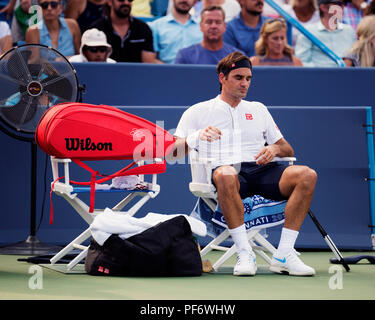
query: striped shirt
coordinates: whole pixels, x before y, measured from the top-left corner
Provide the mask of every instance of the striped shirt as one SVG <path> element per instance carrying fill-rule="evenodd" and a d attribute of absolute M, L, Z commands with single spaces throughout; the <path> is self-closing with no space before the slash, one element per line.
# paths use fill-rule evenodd
<path fill-rule="evenodd" d="M 363 17 L 363 13 L 361 9 L 357 9 L 350 1 L 344 8 L 343 15 L 343 23 L 347 24 L 352 26 L 355 31 L 360 21 Z"/>

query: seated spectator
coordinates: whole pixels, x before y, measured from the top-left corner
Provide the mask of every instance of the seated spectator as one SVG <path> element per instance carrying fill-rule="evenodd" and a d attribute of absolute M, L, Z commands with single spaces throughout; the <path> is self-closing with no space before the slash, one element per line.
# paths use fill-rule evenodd
<path fill-rule="evenodd" d="M 198 43 L 178 51 L 175 62 L 177 64 L 216 64 L 223 58 L 234 51 L 238 51 L 238 49 L 223 42 L 223 35 L 226 29 L 225 18 L 225 13 L 222 7 L 218 6 L 211 6 L 203 9 L 201 16 L 200 27 L 203 34 L 203 39 L 201 43 Z"/>
<path fill-rule="evenodd" d="M 105 16 L 105 6 L 108 0 L 69 0 L 66 7 L 65 14 L 65 18 L 70 18 L 76 20 L 80 27 L 80 30 L 82 34 L 97 20 Z"/>
<path fill-rule="evenodd" d="M 358 26 L 356 31 L 358 39 L 351 48 L 348 52 L 343 58 L 344 61 L 347 66 L 358 67 L 375 67 L 375 15 L 370 15 L 364 17 L 360 22 Z"/>
<path fill-rule="evenodd" d="M 239 14 L 241 10 L 241 6 L 237 0 L 200 0 L 202 1 L 197 1 L 193 8 L 190 10 L 190 14 L 196 19 L 200 19 L 203 8 L 205 8 L 213 6 L 221 6 L 223 9 L 225 13 L 225 22 L 229 22 L 231 20 Z"/>
<path fill-rule="evenodd" d="M 0 55 L 4 54 L 6 52 L 10 49 L 12 48 L 12 43 L 11 32 L 8 23 L 4 21 L 0 21 Z"/>
<path fill-rule="evenodd" d="M 261 65 L 284 66 L 302 66 L 302 61 L 298 58 L 293 56 L 293 50 L 287 43 L 287 26 L 286 21 L 282 18 L 276 18 L 265 22 L 260 31 L 261 35 L 255 46 L 257 56 L 250 57 L 253 66 Z"/>
<path fill-rule="evenodd" d="M 346 4 L 344 8 L 343 15 L 343 23 L 347 24 L 352 26 L 354 30 L 356 30 L 359 23 L 363 17 L 364 16 L 364 12 L 367 6 L 367 4 L 366 0 L 345 0 Z"/>
<path fill-rule="evenodd" d="M 198 23 L 195 19 L 193 19 L 189 12 L 196 0 L 173 0 L 174 4 L 171 13 L 164 17 L 162 17 L 149 23 L 152 30 L 153 36 L 154 49 L 158 54 L 158 58 L 161 62 L 170 64 L 174 62 L 178 51 L 181 49 L 200 42 L 202 40 L 203 36 Z"/>
<path fill-rule="evenodd" d="M 154 51 L 153 44 L 152 32 L 149 26 L 144 22 L 136 18 L 131 15 L 132 5 L 132 0 L 108 0 L 109 12 L 107 16 L 96 21 L 91 27 L 103 31 L 106 35 L 108 42 L 112 47 L 112 51 L 111 58 L 118 62 L 134 62 L 157 63 L 156 55 Z"/>
<path fill-rule="evenodd" d="M 29 24 L 29 19 L 35 14 L 33 13 L 29 13 L 29 10 L 31 6 L 32 2 L 32 0 L 20 0 L 19 3 L 14 12 L 14 17 L 11 24 L 11 30 L 13 43 L 17 44 L 20 42 L 24 42 L 25 40 L 25 36 L 27 28 L 28 30 Z"/>
<path fill-rule="evenodd" d="M 241 6 L 241 12 L 237 17 L 228 22 L 226 31 L 223 38 L 225 42 L 241 50 L 249 57 L 255 55 L 255 43 L 259 38 L 261 28 L 266 19 L 262 14 L 264 4 L 264 0 L 238 0 Z"/>
<path fill-rule="evenodd" d="M 338 18 L 342 12 L 343 3 L 339 0 L 318 0 L 320 15 L 320 21 L 309 25 L 305 28 L 339 57 L 343 56 L 356 40 L 355 30 L 350 26 L 342 23 L 338 21 Z M 332 59 L 311 42 L 308 38 L 301 34 L 299 34 L 297 40 L 295 51 L 296 56 L 300 58 L 304 66 L 315 67 L 332 67 L 339 66 Z"/>
<path fill-rule="evenodd" d="M 286 11 L 294 18 L 303 26 L 305 27 L 310 24 L 320 21 L 319 13 L 316 0 L 291 0 L 290 6 Z M 293 27 L 292 30 L 292 47 L 295 47 L 297 39 L 298 34 L 300 33 L 297 28 Z"/>
<path fill-rule="evenodd" d="M 83 34 L 81 41 L 80 54 L 70 57 L 69 60 L 71 62 L 101 62 L 116 63 L 116 61 L 108 57 L 112 51 L 111 45 L 107 43 L 107 39 L 105 33 L 94 28 L 86 30 Z"/>
<path fill-rule="evenodd" d="M 27 43 L 38 43 L 52 47 L 58 50 L 62 54 L 67 57 L 69 57 L 79 53 L 81 37 L 80 29 L 77 22 L 72 19 L 59 17 L 63 10 L 61 2 L 56 0 L 52 1 L 44 0 L 39 0 L 39 4 L 42 9 L 42 14 L 43 18 L 41 22 L 32 26 L 27 29 L 25 38 Z"/>

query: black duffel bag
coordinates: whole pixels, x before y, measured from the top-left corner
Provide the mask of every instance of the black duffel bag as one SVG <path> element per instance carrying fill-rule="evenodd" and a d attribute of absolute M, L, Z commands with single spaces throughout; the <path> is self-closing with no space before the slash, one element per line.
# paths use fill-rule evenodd
<path fill-rule="evenodd" d="M 85 269 L 87 273 L 91 275 L 124 276 L 200 276 L 202 273 L 202 262 L 197 244 L 193 237 L 190 226 L 186 218 L 182 216 L 176 216 L 127 239 L 122 239 L 116 235 L 111 235 L 101 247 L 93 238 L 91 241 L 85 263 Z"/>

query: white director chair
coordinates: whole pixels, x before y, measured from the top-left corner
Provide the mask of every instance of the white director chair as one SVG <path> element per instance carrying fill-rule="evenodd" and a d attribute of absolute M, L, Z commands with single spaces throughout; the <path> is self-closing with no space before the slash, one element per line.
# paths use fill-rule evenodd
<path fill-rule="evenodd" d="M 189 185 L 190 191 L 196 196 L 201 198 L 214 213 L 217 208 L 217 196 L 216 189 L 211 180 L 212 176 L 212 159 L 204 158 L 200 158 L 198 151 L 194 150 L 189 151 L 189 158 L 191 170 L 192 180 Z M 232 255 L 236 254 L 236 249 L 234 244 L 229 248 L 222 245 L 230 236 L 228 228 L 216 237 L 201 250 L 201 256 L 202 258 L 213 250 L 219 250 L 224 252 L 220 257 L 213 265 L 214 271 L 217 271 Z M 247 231 L 247 235 L 249 242 L 255 253 L 262 257 L 269 265 L 271 262 L 272 255 L 277 249 L 259 232 L 263 229 L 257 228 L 259 229 L 251 229 Z M 274 158 L 273 161 L 281 161 L 293 164 L 296 159 L 293 157 L 288 157 L 286 158 Z"/>
<path fill-rule="evenodd" d="M 70 169 L 71 159 L 62 159 L 51 157 L 53 180 L 51 184 L 51 189 L 55 194 L 64 198 L 75 210 L 88 225 L 90 226 L 96 216 L 104 212 L 105 208 L 101 209 L 94 209 L 93 212 L 89 212 L 90 207 L 82 200 L 80 199 L 80 195 L 90 193 L 90 186 L 74 186 L 70 181 Z M 157 183 L 157 173 L 153 173 L 150 183 L 145 181 L 145 176 L 141 174 L 139 176 L 140 182 L 148 187 L 145 189 L 137 190 L 115 189 L 103 190 L 105 189 L 96 189 L 95 193 L 107 193 L 118 192 L 124 194 L 123 199 L 110 209 L 115 212 L 120 212 L 127 215 L 132 216 L 149 200 L 154 198 L 160 193 L 160 187 Z M 77 248 L 80 252 L 71 262 L 67 264 L 67 270 L 70 270 L 86 257 L 88 249 L 83 243 L 92 235 L 89 227 L 79 235 L 59 252 L 55 256 L 50 259 L 51 264 L 54 264 L 71 252 Z M 64 176 L 61 180 L 59 173 L 59 166 L 63 167 Z M 154 164 L 161 164 L 162 160 L 158 159 L 154 159 Z M 141 197 L 138 201 L 131 205 L 131 201 L 137 197 Z M 139 168 L 142 168 L 143 162 L 138 162 Z M 127 211 L 123 209 L 128 205 Z"/>

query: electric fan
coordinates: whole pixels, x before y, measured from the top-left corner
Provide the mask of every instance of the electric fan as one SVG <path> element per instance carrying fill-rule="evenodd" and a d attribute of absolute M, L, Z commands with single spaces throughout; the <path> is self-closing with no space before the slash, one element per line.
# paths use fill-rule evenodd
<path fill-rule="evenodd" d="M 56 249 L 40 242 L 36 236 L 36 194 L 37 148 L 34 138 L 35 130 L 42 115 L 49 107 L 62 102 L 74 102 L 78 100 L 80 89 L 74 68 L 64 56 L 55 49 L 39 44 L 27 44 L 10 49 L 0 59 L 0 130 L 13 138 L 30 143 L 31 149 L 31 174 L 30 235 L 26 240 L 0 248 L 0 254 L 45 254 Z"/>

